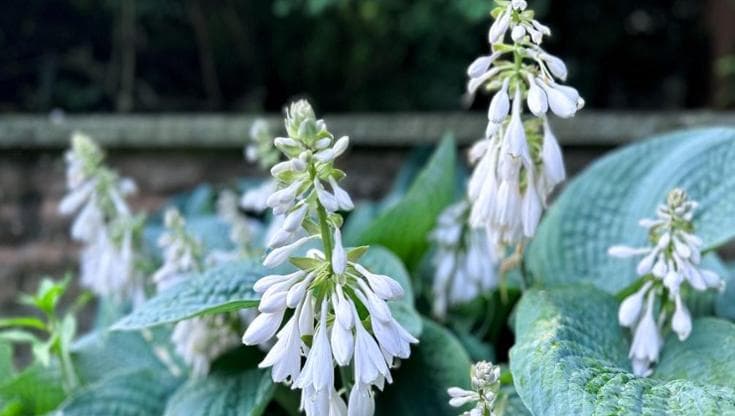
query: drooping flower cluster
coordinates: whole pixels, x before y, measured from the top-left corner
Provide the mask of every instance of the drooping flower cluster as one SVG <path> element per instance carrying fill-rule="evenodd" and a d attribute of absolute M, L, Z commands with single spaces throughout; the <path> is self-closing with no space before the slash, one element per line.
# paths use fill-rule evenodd
<path fill-rule="evenodd" d="M 207 375 L 211 362 L 225 352 L 231 349 L 239 343 L 236 318 L 228 314 L 217 314 L 197 317 L 176 323 L 171 338 L 176 352 L 191 368 L 192 374 L 196 377 Z M 186 229 L 185 220 L 176 209 L 170 209 L 165 214 L 166 231 L 159 240 L 159 244 L 163 251 L 164 257 L 163 265 L 152 275 L 158 291 L 162 291 L 185 280 L 189 274 L 201 270 L 204 253 L 200 242 L 193 237 Z"/>
<path fill-rule="evenodd" d="M 492 13 L 496 19 L 489 31 L 489 41 L 493 53 L 476 59 L 468 68 L 469 82 L 466 90 L 473 96 L 482 85 L 488 90 L 497 90 L 490 103 L 485 138 L 476 143 L 470 151 L 470 162 L 477 165 L 468 185 L 468 195 L 472 205 L 470 221 L 475 228 L 484 227 L 494 242 L 506 245 L 518 245 L 534 235 L 547 198 L 555 186 L 565 179 L 565 170 L 560 148 L 546 118 L 549 111 L 562 118 L 572 117 L 585 104 L 576 89 L 557 83 L 556 79 L 563 81 L 567 78 L 567 68 L 562 60 L 544 51 L 540 46 L 544 36 L 550 35 L 550 29 L 533 19 L 533 10 L 527 10 L 526 0 L 497 0 L 498 7 Z M 524 120 L 524 103 L 534 117 Z M 504 43 L 508 32 L 513 43 Z"/>
<path fill-rule="evenodd" d="M 411 344 L 417 342 L 393 317 L 386 301 L 403 296 L 403 288 L 390 277 L 372 273 L 357 262 L 367 247 L 347 249 L 343 246 L 340 229 L 342 218 L 336 211 L 353 209 L 351 197 L 337 184 L 346 174 L 333 167 L 333 161 L 347 149 L 348 137 L 335 140 L 322 120 L 317 120 L 311 107 L 305 100 L 291 105 L 286 114 L 285 124 L 289 137 L 275 139 L 276 146 L 287 156 L 287 160 L 274 166 L 271 171 L 278 182 L 277 189 L 267 200 L 274 213 L 286 217 L 269 243 L 270 251 L 263 262 L 267 267 L 275 267 L 289 260 L 299 269 L 291 274 L 265 276 L 255 284 L 254 289 L 262 294 L 259 306 L 260 315 L 250 324 L 243 336 L 243 342 L 248 345 L 261 344 L 276 335 L 276 341 L 259 367 L 272 367 L 272 379 L 302 390 L 301 407 L 308 415 L 369 415 L 374 413 L 373 385 L 381 389 L 386 381 L 391 382 L 391 368 L 399 358 L 408 358 Z M 335 366 L 353 368 L 353 380 L 341 380 L 345 388 L 352 384 L 347 405 L 335 385 Z M 313 240 L 321 240 L 323 251 L 312 247 L 304 257 L 292 257 L 296 250 Z M 281 325 L 290 309 L 289 319 Z"/>
<path fill-rule="evenodd" d="M 642 277 L 643 284 L 637 291 L 623 300 L 619 310 L 619 321 L 622 326 L 629 327 L 633 332 L 633 339 L 629 355 L 635 375 L 646 377 L 651 374 L 651 365 L 658 360 L 663 341 L 661 330 L 666 323 L 670 321 L 672 329 L 682 341 L 688 337 L 692 328 L 692 320 L 684 301 L 686 290 L 690 288 L 699 291 L 710 289 L 722 290 L 725 282 L 713 271 L 702 269 L 700 265 L 702 244 L 701 239 L 695 235 L 692 220 L 697 203 L 689 199 L 687 195 L 682 189 L 676 188 L 668 194 L 666 203 L 658 206 L 655 219 L 642 219 L 639 225 L 648 230 L 650 246 L 638 248 L 623 246 L 614 246 L 609 249 L 609 255 L 618 257 L 644 256 L 637 265 L 637 274 Z M 674 303 L 674 312 L 669 320 L 664 303 Z M 657 305 L 661 312 L 657 321 Z"/>
<path fill-rule="evenodd" d="M 250 127 L 249 136 L 250 139 L 244 150 L 245 157 L 247 161 L 253 163 L 257 162 L 263 170 L 267 170 L 280 160 L 280 155 L 273 145 L 273 135 L 267 121 L 263 119 L 256 119 Z"/>
<path fill-rule="evenodd" d="M 156 285 L 156 290 L 160 292 L 179 283 L 186 278 L 186 274 L 200 270 L 200 264 L 203 254 L 203 249 L 200 241 L 190 234 L 186 229 L 186 222 L 177 209 L 168 209 L 164 215 L 164 224 L 166 228 L 159 238 L 158 243 L 163 253 L 163 262 L 161 266 L 153 275 L 153 280 Z"/>
<path fill-rule="evenodd" d="M 469 411 L 462 413 L 462 416 L 494 416 L 495 403 L 500 393 L 500 367 L 493 365 L 491 362 L 481 361 L 474 364 L 471 369 L 471 383 L 472 391 L 457 387 L 452 387 L 447 390 L 451 398 L 449 402 L 452 407 L 461 407 L 469 403 L 473 403 L 474 407 Z"/>
<path fill-rule="evenodd" d="M 262 170 L 268 170 L 280 160 L 280 152 L 274 147 L 273 142 L 274 137 L 267 122 L 262 119 L 257 119 L 250 128 L 250 141 L 245 148 L 245 156 L 247 161 L 253 163 L 257 162 Z M 240 205 L 244 210 L 260 213 L 268 209 L 266 202 L 267 198 L 275 191 L 276 184 L 274 180 L 266 180 L 260 185 L 245 192 L 242 196 L 240 201 Z"/>
<path fill-rule="evenodd" d="M 137 237 L 143 221 L 142 217 L 133 215 L 124 198 L 136 191 L 135 183 L 129 178 L 121 178 L 103 164 L 104 154 L 97 144 L 89 137 L 76 131 L 71 138 L 71 148 L 65 155 L 67 166 L 66 172 L 68 192 L 60 202 L 59 211 L 66 216 L 78 211 L 78 215 L 73 222 L 71 229 L 71 237 L 83 244 L 80 269 L 81 284 L 100 296 L 109 297 L 117 301 L 133 298 L 134 303 L 144 298 L 142 277 L 135 267 Z"/>
<path fill-rule="evenodd" d="M 435 274 L 433 284 L 433 314 L 439 318 L 445 318 L 448 307 L 472 300 L 478 295 L 494 288 L 498 285 L 497 264 L 498 260 L 495 255 L 495 247 L 490 242 L 483 231 L 467 227 L 467 220 L 470 208 L 469 202 L 463 200 L 450 206 L 444 210 L 437 220 L 437 224 L 430 237 L 437 247 L 436 252 L 432 260 L 435 267 Z"/>

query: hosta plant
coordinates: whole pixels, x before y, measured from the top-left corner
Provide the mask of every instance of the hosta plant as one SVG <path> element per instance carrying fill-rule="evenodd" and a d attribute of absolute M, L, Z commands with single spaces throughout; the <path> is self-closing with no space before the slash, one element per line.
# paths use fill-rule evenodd
<path fill-rule="evenodd" d="M 468 93 L 490 92 L 487 129 L 468 152 L 471 173 L 466 175 L 450 132 L 431 149 L 418 149 L 409 156 L 383 200 L 357 200 L 346 187 L 344 177 L 358 174 L 345 162 L 351 139 L 331 130 L 308 101 L 298 100 L 285 107 L 283 125 L 253 124 L 249 139 L 243 138 L 246 159 L 268 173 L 266 178 L 245 178 L 224 184 L 204 184 L 174 197 L 156 212 L 137 213 L 127 201 L 135 184 L 106 164 L 104 151 L 89 136 L 75 132 L 65 157 L 68 191 L 59 205 L 60 214 L 72 215 L 71 236 L 80 246 L 78 272 L 61 280 L 43 279 L 35 293 L 19 297 L 28 315 L 0 318 L 0 415 L 328 415 L 735 415 L 735 290 L 733 268 L 717 252 L 735 236 L 735 128 L 706 128 L 643 138 L 596 161 L 559 190 L 566 177 L 561 151 L 548 119 L 573 117 L 585 104 L 575 89 L 562 83 L 568 75 L 564 62 L 541 46 L 552 31 L 537 20 L 525 0 L 497 0 L 488 29 L 488 53 L 468 65 Z M 75 300 L 71 288 L 84 290 Z"/>

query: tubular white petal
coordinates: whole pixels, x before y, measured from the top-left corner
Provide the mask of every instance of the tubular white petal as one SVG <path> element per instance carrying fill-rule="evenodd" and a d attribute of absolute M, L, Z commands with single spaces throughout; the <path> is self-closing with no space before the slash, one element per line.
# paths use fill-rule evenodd
<path fill-rule="evenodd" d="M 543 117 L 546 113 L 548 109 L 548 102 L 546 94 L 533 77 L 529 76 L 528 81 L 529 87 L 527 95 L 527 104 L 531 112 L 537 117 Z"/>
<path fill-rule="evenodd" d="M 677 294 L 675 298 L 675 311 L 672 318 L 672 328 L 677 334 L 680 341 L 687 339 L 692 329 L 692 321 L 691 316 L 688 310 L 681 300 L 680 294 Z"/>
<path fill-rule="evenodd" d="M 510 108 L 510 102 L 508 92 L 509 79 L 506 78 L 501 88 L 494 96 L 491 101 L 488 111 L 488 119 L 494 123 L 501 123 L 508 115 Z"/>
<path fill-rule="evenodd" d="M 314 185 L 319 201 L 325 209 L 329 212 L 335 212 L 339 209 L 339 205 L 334 195 L 325 190 L 325 189 L 321 182 L 318 178 L 314 178 Z"/>
<path fill-rule="evenodd" d="M 305 203 L 298 208 L 293 211 L 287 215 L 284 221 L 282 226 L 283 230 L 290 232 L 296 231 L 301 225 L 308 210 L 308 205 Z"/>
<path fill-rule="evenodd" d="M 544 173 L 550 181 L 553 186 L 564 181 L 566 177 L 565 168 L 561 149 L 555 136 L 546 119 L 544 119 L 544 133 L 541 156 L 543 164 Z"/>
<path fill-rule="evenodd" d="M 271 251 L 266 257 L 263 262 L 263 265 L 269 268 L 275 267 L 285 262 L 292 253 L 307 242 L 318 237 L 318 235 L 313 235 L 311 236 L 304 237 L 288 245 L 277 248 Z"/>
<path fill-rule="evenodd" d="M 505 9 L 497 19 L 492 25 L 489 31 L 488 36 L 488 40 L 490 44 L 494 44 L 500 42 L 504 36 L 509 26 L 511 17 L 510 13 L 510 9 Z"/>
<path fill-rule="evenodd" d="M 564 62 L 559 58 L 555 56 L 551 55 L 547 53 L 543 53 L 539 56 L 546 64 L 551 73 L 557 78 L 565 82 L 568 74 L 567 68 Z"/>
<path fill-rule="evenodd" d="M 646 282 L 639 290 L 624 299 L 619 308 L 618 317 L 620 325 L 626 327 L 632 327 L 635 322 L 637 321 L 641 311 L 643 303 L 643 298 L 652 284 L 651 282 Z"/>
<path fill-rule="evenodd" d="M 348 406 L 348 416 L 373 416 L 375 409 L 375 405 L 373 396 L 370 390 L 370 386 L 359 383 L 355 383 L 350 392 Z"/>
<path fill-rule="evenodd" d="M 246 345 L 257 345 L 262 343 L 273 337 L 281 323 L 284 314 L 284 310 L 274 313 L 262 313 L 255 318 L 250 324 L 246 330 L 242 338 L 242 342 Z"/>
<path fill-rule="evenodd" d="M 330 176 L 328 179 L 340 209 L 344 211 L 348 211 L 353 209 L 354 205 L 348 193 L 342 188 L 338 184 L 334 177 Z"/>

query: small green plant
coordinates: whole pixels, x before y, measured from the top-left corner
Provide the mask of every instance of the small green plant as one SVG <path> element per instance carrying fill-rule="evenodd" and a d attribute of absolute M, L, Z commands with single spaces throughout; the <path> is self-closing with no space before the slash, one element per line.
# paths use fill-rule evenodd
<path fill-rule="evenodd" d="M 41 281 L 35 294 L 22 294 L 19 299 L 20 303 L 31 307 L 37 310 L 41 316 L 31 315 L 0 319 L 0 339 L 15 344 L 26 344 L 30 346 L 35 361 L 45 366 L 52 365 L 52 359 L 60 367 L 63 377 L 65 390 L 70 392 L 80 384 L 71 359 L 71 346 L 77 332 L 76 312 L 90 299 L 90 294 L 86 293 L 81 295 L 63 312 L 59 312 L 59 302 L 66 292 L 72 276 L 67 275 L 62 281 L 56 281 L 46 278 Z"/>

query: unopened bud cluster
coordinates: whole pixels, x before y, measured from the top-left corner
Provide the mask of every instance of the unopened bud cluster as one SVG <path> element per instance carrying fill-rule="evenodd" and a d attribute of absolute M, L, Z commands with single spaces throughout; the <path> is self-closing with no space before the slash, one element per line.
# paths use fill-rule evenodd
<path fill-rule="evenodd" d="M 263 344 L 276 335 L 276 341 L 259 367 L 272 367 L 273 381 L 286 383 L 302 391 L 301 408 L 308 415 L 369 415 L 374 413 L 373 385 L 379 389 L 392 380 L 390 370 L 397 359 L 409 357 L 411 343 L 417 342 L 393 317 L 386 301 L 403 297 L 403 288 L 390 277 L 372 273 L 357 262 L 368 247 L 347 249 L 343 246 L 340 228 L 343 220 L 337 211 L 353 209 L 353 203 L 349 195 L 337 183 L 346 175 L 332 165 L 334 160 L 346 151 L 349 138 L 334 139 L 323 120 L 316 119 L 310 104 L 303 100 L 291 105 L 286 113 L 285 127 L 289 137 L 275 138 L 275 146 L 286 156 L 286 160 L 275 165 L 270 171 L 277 181 L 276 189 L 266 201 L 275 214 L 284 217 L 278 230 L 267 243 L 271 250 L 264 259 L 264 266 L 276 267 L 288 260 L 298 269 L 290 274 L 265 276 L 255 283 L 254 290 L 262 294 L 258 309 L 260 313 L 248 327 L 242 341 L 248 345 Z M 334 365 L 353 370 L 352 386 L 347 405 L 335 385 Z M 304 257 L 294 257 L 294 253 L 309 242 L 321 240 L 322 249 L 310 248 Z"/>
<path fill-rule="evenodd" d="M 467 226 L 467 222 L 470 206 L 468 202 L 463 200 L 448 207 L 439 216 L 436 226 L 429 237 L 436 247 L 436 251 L 432 259 L 435 269 L 433 285 L 433 314 L 439 318 L 445 319 L 448 307 L 470 301 L 481 294 L 496 287 L 498 283 L 496 248 L 489 240 L 485 232 Z"/>
<path fill-rule="evenodd" d="M 496 91 L 490 103 L 485 137 L 474 146 L 470 153 L 470 161 L 477 164 L 468 187 L 468 195 L 473 204 L 470 221 L 474 227 L 484 227 L 494 242 L 509 245 L 519 244 L 534 235 L 547 198 L 555 186 L 565 179 L 565 170 L 560 148 L 546 118 L 549 111 L 562 118 L 573 117 L 585 104 L 576 89 L 556 82 L 566 80 L 567 68 L 562 60 L 548 53 L 540 46 L 544 37 L 550 35 L 550 29 L 535 20 L 533 11 L 527 9 L 526 1 L 511 1 L 497 0 L 498 7 L 491 13 L 496 18 L 488 34 L 492 53 L 475 60 L 468 68 L 468 92 L 473 96 L 482 85 L 489 91 Z M 533 117 L 523 118 L 526 106 Z M 509 32 L 512 43 L 504 43 Z"/>
<path fill-rule="evenodd" d="M 462 416 L 495 416 L 494 410 L 496 401 L 500 393 L 500 367 L 492 364 L 491 362 L 481 361 L 474 364 L 471 369 L 471 390 L 467 390 L 459 387 L 452 387 L 447 390 L 451 398 L 449 402 L 452 407 L 461 407 L 471 403 L 475 406 L 469 411 L 462 413 Z"/>
<path fill-rule="evenodd" d="M 619 310 L 619 321 L 621 325 L 632 329 L 634 333 L 630 353 L 634 373 L 639 376 L 648 376 L 652 372 L 651 365 L 658 360 L 660 351 L 663 346 L 662 328 L 668 321 L 680 340 L 686 340 L 692 329 L 692 319 L 684 301 L 685 295 L 689 288 L 700 292 L 709 289 L 723 290 L 725 282 L 714 272 L 700 267 L 702 240 L 694 234 L 692 220 L 698 204 L 690 199 L 682 189 L 676 188 L 668 194 L 666 202 L 657 208 L 655 219 L 642 219 L 639 225 L 648 230 L 650 246 L 644 247 L 613 246 L 609 250 L 610 256 L 623 257 L 643 256 L 637 266 L 637 274 L 643 278 L 643 285 L 634 293 L 623 300 Z M 668 316 L 673 302 L 673 315 Z"/>

